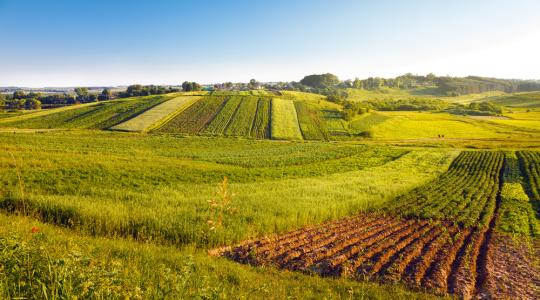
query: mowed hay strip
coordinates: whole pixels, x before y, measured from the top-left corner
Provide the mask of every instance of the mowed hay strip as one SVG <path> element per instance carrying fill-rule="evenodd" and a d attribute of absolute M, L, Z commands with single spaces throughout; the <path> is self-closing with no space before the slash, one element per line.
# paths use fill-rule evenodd
<path fill-rule="evenodd" d="M 202 97 L 199 96 L 179 96 L 156 106 L 127 121 L 110 128 L 116 130 L 134 132 L 145 132 L 160 126 L 180 113 Z"/>
<path fill-rule="evenodd" d="M 272 139 L 285 140 L 303 140 L 302 134 L 300 130 L 299 124 L 295 106 L 293 101 L 277 98 L 273 98 L 271 105 L 271 135 Z"/>

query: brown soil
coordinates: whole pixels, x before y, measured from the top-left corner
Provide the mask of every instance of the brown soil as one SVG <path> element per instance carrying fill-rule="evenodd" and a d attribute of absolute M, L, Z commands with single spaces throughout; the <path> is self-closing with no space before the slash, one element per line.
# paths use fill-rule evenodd
<path fill-rule="evenodd" d="M 416 219 L 406 219 L 388 215 L 362 214 L 357 216 L 296 231 L 276 237 L 246 242 L 237 246 L 213 251 L 214 255 L 222 255 L 239 262 L 255 265 L 271 265 L 290 270 L 319 274 L 323 276 L 345 276 L 359 280 L 373 280 L 383 282 L 401 282 L 413 288 L 419 288 L 438 294 L 450 294 L 463 298 L 540 299 L 540 278 L 538 266 L 532 259 L 536 256 L 524 244 L 517 244 L 509 238 L 492 232 L 491 229 L 465 228 L 446 221 L 432 221 Z"/>

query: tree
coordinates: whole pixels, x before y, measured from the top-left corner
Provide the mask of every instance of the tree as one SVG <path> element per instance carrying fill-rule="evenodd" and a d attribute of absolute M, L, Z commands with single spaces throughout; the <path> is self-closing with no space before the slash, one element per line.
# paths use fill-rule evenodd
<path fill-rule="evenodd" d="M 89 93 L 88 89 L 83 87 L 77 87 L 79 88 L 75 88 L 74 91 L 76 94 L 76 100 L 81 103 L 87 102 Z"/>
<path fill-rule="evenodd" d="M 202 86 L 199 84 L 195 82 L 190 82 L 186 81 L 182 83 L 182 90 L 186 92 L 193 91 L 198 91 L 202 90 Z"/>
<path fill-rule="evenodd" d="M 5 100 L 5 96 L 2 94 L 0 94 L 0 108 L 4 108 L 4 107 L 6 104 Z"/>
<path fill-rule="evenodd" d="M 30 98 L 25 100 L 24 107 L 29 110 L 32 109 L 41 109 L 41 103 L 39 100 L 34 98 Z"/>
<path fill-rule="evenodd" d="M 15 91 L 12 98 L 15 99 L 22 99 L 26 98 L 26 93 L 25 95 L 24 91 Z"/>
<path fill-rule="evenodd" d="M 329 73 L 325 73 L 327 74 L 323 74 L 317 75 L 317 74 L 305 76 L 300 82 L 302 84 L 310 87 L 317 88 L 329 88 L 333 87 L 338 84 L 340 82 L 337 76 Z"/>
<path fill-rule="evenodd" d="M 256 81 L 258 80 L 252 79 L 249 81 L 248 88 L 251 89 L 258 89 L 260 85 L 260 83 Z"/>
<path fill-rule="evenodd" d="M 112 93 L 108 88 L 104 88 L 100 95 L 99 94 L 98 100 L 102 101 L 107 100 L 113 99 L 112 98 Z"/>

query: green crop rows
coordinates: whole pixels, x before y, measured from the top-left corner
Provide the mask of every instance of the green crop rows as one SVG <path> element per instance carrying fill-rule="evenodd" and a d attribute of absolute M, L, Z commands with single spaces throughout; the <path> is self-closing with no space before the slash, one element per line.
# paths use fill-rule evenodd
<path fill-rule="evenodd" d="M 296 112 L 297 110 L 299 124 L 303 135 L 304 139 L 309 140 L 329 140 L 329 135 L 324 126 L 316 111 L 312 110 L 307 103 L 303 102 L 295 102 Z"/>
<path fill-rule="evenodd" d="M 452 164 L 448 171 L 437 179 L 396 199 L 390 209 L 408 216 L 418 216 L 426 218 L 447 219 L 469 226 L 487 226 L 492 218 L 496 205 L 496 199 L 499 189 L 501 168 L 504 162 L 504 154 L 499 152 L 482 151 L 484 152 L 462 152 Z"/>
<path fill-rule="evenodd" d="M 205 127 L 208 123 L 212 121 L 225 101 L 225 98 L 213 96 L 206 96 L 192 105 L 179 115 L 157 130 L 157 132 L 170 133 L 199 134 Z"/>
<path fill-rule="evenodd" d="M 253 138 L 262 139 L 270 138 L 270 115 L 271 99 L 267 98 L 259 98 L 257 105 L 257 109 L 251 132 L 251 135 Z"/>
<path fill-rule="evenodd" d="M 231 96 L 226 102 L 222 108 L 215 117 L 208 125 L 204 130 L 203 134 L 218 135 L 222 135 L 234 116 L 236 111 L 238 108 L 243 97 L 237 96 Z"/>
<path fill-rule="evenodd" d="M 238 108 L 234 117 L 229 124 L 225 131 L 225 135 L 236 136 L 242 136 L 249 137 L 254 123 L 254 119 L 256 115 L 258 101 L 258 97 L 244 97 L 241 102 Z"/>

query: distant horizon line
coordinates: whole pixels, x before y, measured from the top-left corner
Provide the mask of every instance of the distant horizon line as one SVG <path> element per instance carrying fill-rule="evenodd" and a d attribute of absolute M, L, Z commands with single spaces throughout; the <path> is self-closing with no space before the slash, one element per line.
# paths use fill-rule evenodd
<path fill-rule="evenodd" d="M 188 80 L 183 80 L 176 83 L 128 83 L 108 85 L 97 84 L 93 85 L 52 85 L 42 86 L 20 85 L 12 85 L 0 86 L 0 89 L 67 89 L 79 87 L 94 88 L 121 88 L 133 85 L 141 85 L 148 86 L 146 85 L 163 86 L 181 86 L 183 81 L 190 81 Z M 478 77 L 505 80 L 534 81 L 540 81 L 540 78 L 510 78 L 475 75 L 459 76 L 445 75 L 436 75 L 434 76 L 441 77 L 463 78 L 470 77 Z M 408 72 L 394 77 L 374 76 L 370 76 L 363 78 L 357 77 L 344 79 L 340 79 L 340 81 L 354 80 L 357 78 L 364 80 L 368 78 L 378 78 L 389 79 L 399 77 L 410 73 L 415 76 L 425 76 L 433 73 L 421 74 Z M 197 82 L 204 86 L 208 86 L 230 82 L 235 84 L 242 83 L 248 83 L 250 79 L 246 81 L 220 81 L 209 83 Z M 284 82 L 298 82 L 302 79 L 287 81 L 280 80 L 276 81 L 259 81 L 255 78 L 259 82 L 265 84 Z M 312 73 L 315 74 L 325 74 L 323 73 Z M 330 71 L 325 73 L 331 73 Z"/>

